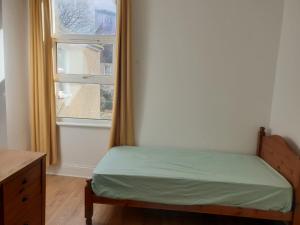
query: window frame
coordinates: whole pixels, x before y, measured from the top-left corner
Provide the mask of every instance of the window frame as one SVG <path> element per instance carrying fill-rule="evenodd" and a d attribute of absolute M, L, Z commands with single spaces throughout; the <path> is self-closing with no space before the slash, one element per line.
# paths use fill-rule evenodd
<path fill-rule="evenodd" d="M 98 84 L 100 89 L 102 85 L 114 85 L 115 81 L 115 77 L 114 73 L 116 60 L 116 35 L 82 34 L 67 34 L 55 33 L 55 22 L 54 3 L 52 6 L 52 22 L 51 20 L 52 27 L 51 36 L 52 34 L 53 67 L 53 78 L 54 86 L 56 82 L 57 83 L 68 83 L 91 84 Z M 113 56 L 112 67 L 113 65 L 112 75 L 101 75 L 79 74 L 70 74 L 58 73 L 57 68 L 57 46 L 59 43 L 68 44 L 113 44 Z M 110 128 L 112 123 L 112 119 L 92 119 L 80 118 L 58 117 L 57 115 L 56 120 L 57 125 L 62 126 L 74 126 L 95 127 Z M 117 13 L 115 17 L 118 17 Z M 55 104 L 56 107 L 56 101 Z"/>

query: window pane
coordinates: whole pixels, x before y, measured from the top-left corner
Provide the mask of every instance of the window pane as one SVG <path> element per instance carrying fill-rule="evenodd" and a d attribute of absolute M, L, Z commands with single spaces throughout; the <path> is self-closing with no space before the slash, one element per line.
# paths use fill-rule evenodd
<path fill-rule="evenodd" d="M 100 112 L 101 118 L 106 119 L 111 119 L 112 117 L 113 99 L 114 90 L 114 86 L 112 85 L 101 85 L 100 95 L 101 95 L 100 101 L 100 105 L 101 109 Z"/>
<path fill-rule="evenodd" d="M 57 74 L 72 74 L 95 75 L 113 75 L 113 44 L 77 44 L 57 43 Z"/>
<path fill-rule="evenodd" d="M 100 119 L 100 89 L 99 85 L 95 84 L 89 84 L 67 83 L 56 83 L 56 99 L 57 117 L 71 118 Z"/>
<path fill-rule="evenodd" d="M 91 119 L 95 119 L 110 120 L 112 113 L 113 91 L 113 85 L 84 84 L 74 83 L 66 83 L 56 82 L 56 105 L 57 117 L 62 118 L 70 118 Z"/>
<path fill-rule="evenodd" d="M 53 0 L 54 18 L 55 16 L 54 25 L 54 34 L 87 34 L 91 35 L 95 34 L 102 35 L 114 35 L 116 32 L 116 0 Z"/>

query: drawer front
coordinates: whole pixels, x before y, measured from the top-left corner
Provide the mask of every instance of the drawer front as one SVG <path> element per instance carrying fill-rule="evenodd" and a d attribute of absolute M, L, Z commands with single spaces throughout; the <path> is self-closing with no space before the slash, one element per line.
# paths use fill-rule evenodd
<path fill-rule="evenodd" d="M 5 199 L 7 199 L 10 201 L 14 199 L 19 197 L 32 186 L 32 184 L 36 183 L 40 183 L 40 187 L 39 192 L 41 191 L 41 163 L 38 163 L 31 167 L 22 171 L 13 179 L 9 181 L 3 185 L 3 196 L 5 196 L 4 203 L 6 205 Z"/>
<path fill-rule="evenodd" d="M 25 189 L 19 195 L 19 193 L 15 196 L 13 198 L 9 198 L 6 196 L 4 196 L 4 215 L 11 214 L 11 211 L 15 211 L 15 212 L 19 211 L 23 211 L 25 209 L 30 208 L 33 201 L 38 197 L 42 198 L 41 197 L 41 185 L 39 181 L 33 183 Z"/>
<path fill-rule="evenodd" d="M 23 208 L 21 209 L 16 210 L 8 212 L 5 214 L 4 223 L 6 225 L 42 225 L 42 216 L 41 218 L 42 209 L 41 204 L 42 204 L 41 200 L 41 196 L 39 196 L 27 202 L 30 204 L 23 205 Z"/>
<path fill-rule="evenodd" d="M 3 208 L 5 225 L 41 225 L 42 195 L 41 165 L 41 162 L 31 167 L 22 171 L 12 179 L 3 184 Z"/>

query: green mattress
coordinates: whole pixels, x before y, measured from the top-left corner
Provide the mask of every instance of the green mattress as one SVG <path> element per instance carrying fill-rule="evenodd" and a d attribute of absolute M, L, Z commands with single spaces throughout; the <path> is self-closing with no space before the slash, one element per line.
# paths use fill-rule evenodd
<path fill-rule="evenodd" d="M 291 210 L 293 196 L 292 187 L 285 178 L 278 173 L 265 162 L 257 156 L 208 151 L 173 149 L 160 149 L 136 147 L 117 147 L 110 150 L 100 162 L 94 170 L 92 186 L 94 193 L 99 196 L 116 199 L 122 199 L 137 200 L 147 202 L 178 205 L 219 205 L 287 212 Z"/>

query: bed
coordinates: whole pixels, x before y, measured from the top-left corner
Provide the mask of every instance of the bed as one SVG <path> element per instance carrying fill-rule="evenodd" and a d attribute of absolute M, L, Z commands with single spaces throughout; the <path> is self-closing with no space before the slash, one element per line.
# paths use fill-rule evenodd
<path fill-rule="evenodd" d="M 145 148 L 137 147 L 119 147 L 111 149 L 100 162 L 94 170 L 93 179 L 88 180 L 85 190 L 85 216 L 87 225 L 92 225 L 93 203 L 118 205 L 142 208 L 150 208 L 203 213 L 257 218 L 275 220 L 287 221 L 294 225 L 300 225 L 300 192 L 299 188 L 300 182 L 300 156 L 289 147 L 282 137 L 276 135 L 266 136 L 265 129 L 261 128 L 258 137 L 257 156 L 210 151 L 199 151 L 194 150 Z"/>

